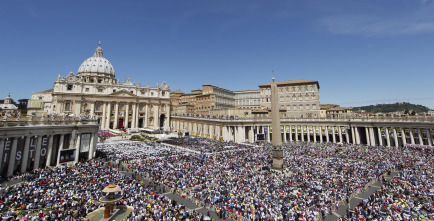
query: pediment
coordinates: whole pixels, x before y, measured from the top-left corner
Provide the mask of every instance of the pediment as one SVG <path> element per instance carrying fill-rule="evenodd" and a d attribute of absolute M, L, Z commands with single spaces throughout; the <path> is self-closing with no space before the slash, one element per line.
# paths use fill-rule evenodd
<path fill-rule="evenodd" d="M 109 94 L 109 96 L 126 97 L 137 97 L 137 96 L 130 92 L 125 90 L 122 90 Z"/>

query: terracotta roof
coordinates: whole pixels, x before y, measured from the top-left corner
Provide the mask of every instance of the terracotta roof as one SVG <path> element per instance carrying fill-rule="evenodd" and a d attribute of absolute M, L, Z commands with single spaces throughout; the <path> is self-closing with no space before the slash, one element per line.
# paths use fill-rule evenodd
<path fill-rule="evenodd" d="M 314 83 L 318 84 L 319 87 L 318 81 L 315 81 L 303 79 L 298 79 L 300 80 L 293 80 L 281 81 L 271 82 L 264 84 L 258 86 L 261 87 L 266 87 L 270 86 L 274 83 L 276 83 L 278 85 L 295 85 L 299 84 Z"/>
<path fill-rule="evenodd" d="M 183 92 L 182 91 L 178 89 L 179 90 L 173 91 L 169 92 L 171 93 L 185 93 Z"/>

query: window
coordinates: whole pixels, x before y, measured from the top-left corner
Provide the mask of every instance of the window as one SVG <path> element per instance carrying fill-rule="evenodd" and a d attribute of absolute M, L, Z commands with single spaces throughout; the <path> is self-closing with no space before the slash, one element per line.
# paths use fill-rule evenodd
<path fill-rule="evenodd" d="M 101 104 L 97 104 L 96 106 L 96 110 L 99 111 L 101 110 Z"/>
<path fill-rule="evenodd" d="M 151 96 L 155 95 L 154 94 L 154 92 L 151 92 Z"/>
<path fill-rule="evenodd" d="M 98 83 L 101 83 L 103 81 L 100 79 L 98 79 Z"/>
<path fill-rule="evenodd" d="M 165 96 L 165 91 L 162 91 L 162 96 Z"/>
<path fill-rule="evenodd" d="M 116 89 L 113 89 L 113 93 L 116 92 Z"/>
<path fill-rule="evenodd" d="M 103 92 L 103 89 L 98 89 L 98 92 L 101 93 Z"/>
<path fill-rule="evenodd" d="M 42 100 L 44 98 L 41 96 L 40 95 L 39 100 Z"/>
<path fill-rule="evenodd" d="M 68 84 L 67 86 L 67 90 L 72 90 L 73 86 L 74 85 Z"/>
<path fill-rule="evenodd" d="M 89 88 L 85 88 L 85 92 L 89 92 Z"/>
<path fill-rule="evenodd" d="M 70 102 L 66 102 L 65 105 L 65 111 L 70 111 Z"/>

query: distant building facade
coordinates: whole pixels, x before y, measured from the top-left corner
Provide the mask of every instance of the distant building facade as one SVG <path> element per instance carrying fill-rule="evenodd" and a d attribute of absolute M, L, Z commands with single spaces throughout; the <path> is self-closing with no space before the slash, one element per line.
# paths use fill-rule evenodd
<path fill-rule="evenodd" d="M 259 88 L 254 90 L 245 90 L 233 91 L 233 92 L 235 96 L 235 107 L 239 109 L 248 109 L 252 110 L 252 109 L 256 110 L 261 108 L 261 101 L 260 92 Z"/>
<path fill-rule="evenodd" d="M 226 89 L 211 85 L 202 85 L 202 89 L 198 89 L 194 90 L 189 94 L 184 94 L 180 96 L 180 105 L 189 105 L 193 106 L 193 113 L 198 114 L 209 114 L 209 111 L 225 109 L 232 108 L 235 106 L 235 99 L 234 92 Z"/>
<path fill-rule="evenodd" d="M 33 109 L 42 108 L 44 113 L 55 113 L 78 116 L 82 115 L 86 109 L 90 110 L 90 114 L 98 116 L 98 121 L 102 129 L 140 128 L 163 129 L 169 129 L 170 111 L 170 87 L 164 82 L 154 87 L 150 87 L 149 83 L 143 87 L 140 82 L 133 82 L 129 79 L 121 81 L 115 78 L 115 72 L 112 65 L 103 55 L 103 50 L 99 44 L 93 56 L 85 60 L 80 66 L 76 75 L 71 72 L 67 76 L 63 77 L 59 74 L 57 79 L 54 83 L 54 89 L 32 94 L 32 98 L 28 105 L 29 109 Z"/>
<path fill-rule="evenodd" d="M 280 111 L 283 112 L 285 117 L 300 118 L 315 118 L 320 116 L 320 106 L 319 85 L 318 81 L 304 80 L 289 80 L 287 81 L 280 81 L 276 82 L 278 89 L 279 103 Z M 260 87 L 261 104 L 261 109 L 271 110 L 271 84 L 272 82 L 258 86 Z"/>

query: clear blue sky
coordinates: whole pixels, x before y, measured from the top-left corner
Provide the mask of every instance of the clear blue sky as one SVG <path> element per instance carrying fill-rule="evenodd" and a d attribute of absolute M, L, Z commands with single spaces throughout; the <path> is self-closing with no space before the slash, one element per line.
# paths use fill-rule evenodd
<path fill-rule="evenodd" d="M 332 103 L 344 106 L 355 106 L 402 101 L 425 105 L 434 110 L 434 0 L 264 0 L 223 0 L 81 1 L 51 1 L 15 0 L 0 2 L 0 98 L 4 99 L 9 91 L 13 99 L 30 98 L 31 93 L 51 88 L 59 73 L 64 76 L 71 72 L 76 73 L 82 62 L 93 54 L 100 40 L 106 58 L 113 64 L 117 79 L 126 79 L 152 85 L 166 81 L 173 91 L 179 89 L 187 93 L 207 83 L 231 90 L 257 89 L 259 85 L 271 81 L 271 72 L 275 71 L 276 80 L 306 79 L 319 81 L 321 103 Z"/>

